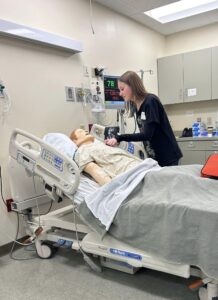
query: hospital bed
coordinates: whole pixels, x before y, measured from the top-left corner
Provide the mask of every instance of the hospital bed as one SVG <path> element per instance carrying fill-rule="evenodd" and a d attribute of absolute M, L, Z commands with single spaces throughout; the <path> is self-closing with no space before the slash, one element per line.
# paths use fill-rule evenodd
<path fill-rule="evenodd" d="M 42 140 L 22 130 L 17 129 L 13 131 L 10 141 L 9 152 L 10 156 L 9 163 L 9 169 L 12 197 L 14 201 L 11 206 L 13 210 L 23 214 L 25 222 L 26 232 L 35 242 L 37 254 L 42 258 L 50 258 L 58 247 L 64 247 L 81 252 L 85 260 L 94 271 L 101 271 L 101 266 L 107 267 L 133 274 L 140 268 L 147 268 L 171 274 L 185 278 L 192 276 L 196 276 L 202 278 L 201 283 L 196 283 L 195 287 L 202 285 L 199 290 L 199 298 L 202 300 L 215 300 L 218 295 L 218 280 L 215 278 L 210 278 L 201 270 L 197 267 L 166 260 L 136 248 L 113 237 L 108 233 L 102 238 L 82 221 L 77 211 L 77 200 L 74 198 L 80 185 L 85 185 L 89 179 L 80 174 L 78 167 L 74 161 Z M 56 210 L 44 215 L 34 217 L 33 210 L 38 211 L 41 206 L 51 201 L 61 202 L 67 199 L 72 201 L 72 204 Z M 92 257 L 100 257 L 100 264 L 97 263 Z"/>

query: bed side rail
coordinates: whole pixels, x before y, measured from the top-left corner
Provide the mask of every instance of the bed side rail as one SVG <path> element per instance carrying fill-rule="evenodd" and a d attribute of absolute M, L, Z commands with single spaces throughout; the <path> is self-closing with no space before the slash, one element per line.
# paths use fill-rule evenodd
<path fill-rule="evenodd" d="M 38 175 L 44 182 L 47 186 L 54 188 L 57 192 L 57 194 L 61 194 L 62 192 L 66 195 L 72 195 L 76 190 L 78 186 L 79 182 L 80 173 L 78 167 L 74 161 L 45 142 L 39 138 L 31 134 L 19 129 L 15 129 L 12 133 L 9 146 L 9 153 L 12 158 L 16 160 L 20 164 L 34 175 Z M 37 145 L 38 150 L 32 148 L 29 142 L 18 142 L 18 135 L 26 138 Z"/>

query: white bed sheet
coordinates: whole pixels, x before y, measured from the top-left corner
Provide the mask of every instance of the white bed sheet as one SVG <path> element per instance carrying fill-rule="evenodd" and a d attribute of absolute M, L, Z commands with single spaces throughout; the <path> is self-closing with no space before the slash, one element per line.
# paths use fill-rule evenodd
<path fill-rule="evenodd" d="M 75 194 L 74 195 L 74 199 L 75 203 L 79 204 L 86 199 L 85 198 L 85 197 L 97 191 L 100 187 L 95 181 L 82 174 L 81 174 L 80 178 L 80 182 L 77 190 Z"/>

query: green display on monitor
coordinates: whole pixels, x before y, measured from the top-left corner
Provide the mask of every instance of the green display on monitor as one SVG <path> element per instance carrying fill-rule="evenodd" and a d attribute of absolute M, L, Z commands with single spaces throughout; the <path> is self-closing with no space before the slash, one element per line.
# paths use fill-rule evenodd
<path fill-rule="evenodd" d="M 107 80 L 106 81 L 106 87 L 109 88 L 115 88 L 116 86 L 117 85 L 115 80 L 113 79 L 109 79 Z"/>
<path fill-rule="evenodd" d="M 105 104 L 106 108 L 118 109 L 123 108 L 124 108 L 124 99 L 120 96 L 120 92 L 118 86 L 118 76 L 113 76 L 109 75 L 111 76 L 104 76 L 104 92 Z"/>

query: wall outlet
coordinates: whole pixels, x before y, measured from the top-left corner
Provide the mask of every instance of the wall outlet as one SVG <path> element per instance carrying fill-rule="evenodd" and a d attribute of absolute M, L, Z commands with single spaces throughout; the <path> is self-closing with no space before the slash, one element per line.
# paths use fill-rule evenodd
<path fill-rule="evenodd" d="M 74 87 L 70 87 L 66 86 L 65 87 L 66 101 L 70 101 L 75 102 L 75 96 Z"/>

